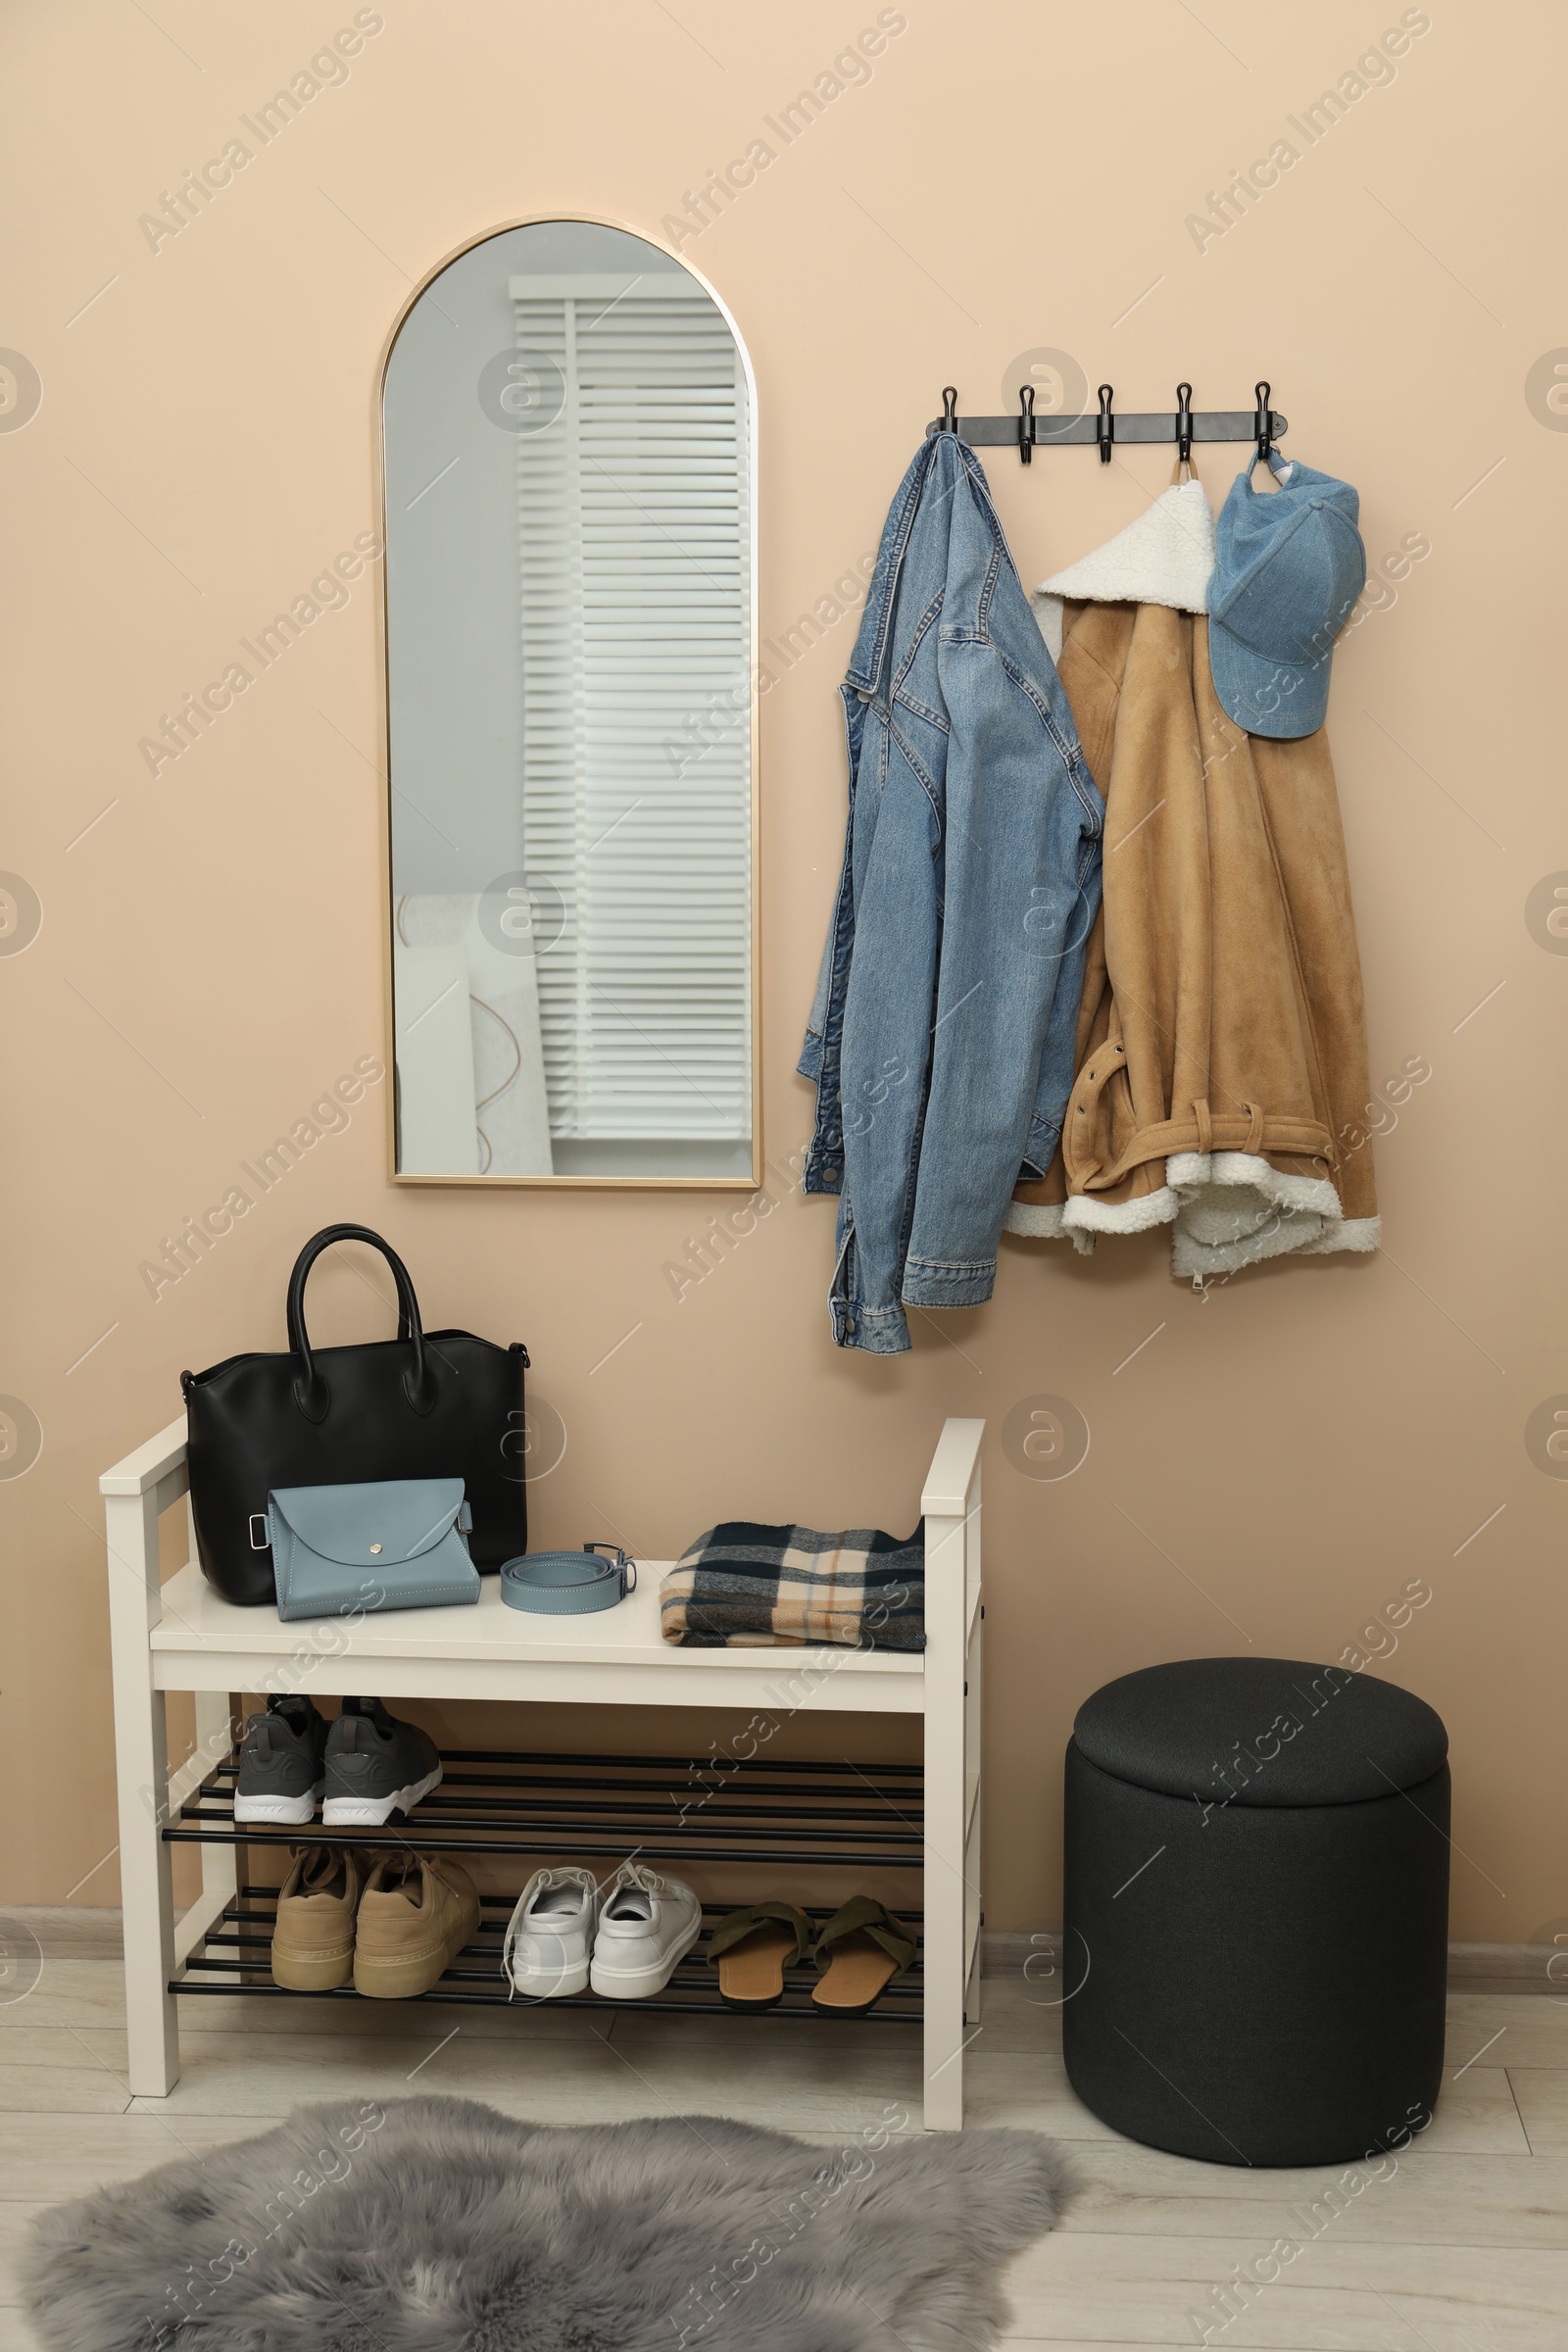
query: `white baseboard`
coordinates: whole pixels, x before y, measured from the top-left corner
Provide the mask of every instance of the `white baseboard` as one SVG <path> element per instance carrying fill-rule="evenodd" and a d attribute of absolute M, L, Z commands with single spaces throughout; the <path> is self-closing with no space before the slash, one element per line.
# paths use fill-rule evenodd
<path fill-rule="evenodd" d="M 6 1906 L 1 1918 L 34 1938 L 45 1957 L 119 1958 L 122 1956 L 122 1914 L 118 1907 L 58 1906 Z"/>
<path fill-rule="evenodd" d="M 1450 1989 L 1497 1992 L 1534 1992 L 1568 1997 L 1568 1964 L 1561 1949 L 1543 1945 L 1456 1941 L 1448 1945 L 1448 1982 Z M 0 1918 L 34 1937 L 45 1957 L 118 1959 L 123 1951 L 119 1908 L 71 1906 L 7 1906 Z M 1061 1940 L 1059 1933 L 986 1929 L 982 1935 L 982 1963 L 985 1976 L 999 1979 L 1021 1972 L 1032 1954 L 1057 1958 Z M 1547 1964 L 1555 1958 L 1558 1978 L 1548 1979 Z M 1047 1973 L 1044 1957 L 1035 1974 Z"/>
<path fill-rule="evenodd" d="M 1448 1984 L 1450 1989 L 1509 1993 L 1531 1992 L 1568 1997 L 1568 1960 L 1560 1946 L 1456 1941 L 1448 1945 Z M 993 1979 L 1020 1973 L 1032 1955 L 1038 1958 L 1037 1977 L 1050 1974 L 1047 1963 L 1060 1957 L 1060 1933 L 986 1929 L 982 1936 L 983 1974 Z M 1548 1979 L 1547 1966 L 1555 1960 L 1557 1977 Z"/>

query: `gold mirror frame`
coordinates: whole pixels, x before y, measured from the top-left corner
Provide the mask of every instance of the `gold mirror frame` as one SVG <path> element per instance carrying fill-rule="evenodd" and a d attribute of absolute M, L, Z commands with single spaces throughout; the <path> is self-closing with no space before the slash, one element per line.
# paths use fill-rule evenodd
<path fill-rule="evenodd" d="M 398 312 L 384 342 L 372 391 L 373 500 L 380 526 L 382 572 L 377 604 L 382 792 L 380 895 L 385 1050 L 387 1163 L 390 1181 L 396 1185 L 496 1188 L 756 1192 L 764 1162 L 761 1091 L 760 864 L 759 537 L 759 417 L 757 385 L 749 349 L 732 311 L 710 279 L 674 249 L 632 222 L 606 216 L 553 210 L 504 220 L 451 249 L 418 280 Z M 385 405 L 387 374 L 398 339 L 418 301 L 450 266 L 477 247 L 514 229 L 572 221 L 621 230 L 669 257 L 707 293 L 731 332 L 744 371 L 750 410 L 747 494 L 750 502 L 749 647 L 750 801 L 751 1170 L 746 1176 L 692 1177 L 671 1176 L 428 1174 L 400 1172 L 397 1163 L 397 1074 L 391 909 L 393 905 L 388 591 L 388 534 Z"/>

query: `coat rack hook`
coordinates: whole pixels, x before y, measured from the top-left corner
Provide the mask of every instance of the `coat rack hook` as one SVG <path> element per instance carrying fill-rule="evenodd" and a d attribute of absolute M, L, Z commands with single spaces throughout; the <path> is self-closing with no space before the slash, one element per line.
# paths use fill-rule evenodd
<path fill-rule="evenodd" d="M 956 409 L 957 393 L 956 387 L 950 385 L 943 389 L 943 409 L 942 429 L 956 433 L 957 429 Z"/>
<path fill-rule="evenodd" d="M 1020 415 L 1018 432 L 1020 462 L 1026 466 L 1032 463 L 1034 432 L 1035 387 L 1031 382 L 1020 386 Z"/>
<path fill-rule="evenodd" d="M 1179 461 L 1190 462 L 1192 442 L 1192 403 L 1193 387 L 1188 381 L 1177 386 L 1177 429 L 1176 434 Z"/>
<path fill-rule="evenodd" d="M 1108 382 L 1098 386 L 1099 415 L 1096 424 L 1096 436 L 1101 464 L 1110 464 L 1114 424 L 1112 410 L 1113 388 Z"/>
<path fill-rule="evenodd" d="M 1256 459 L 1265 463 L 1269 460 L 1272 448 L 1271 416 L 1270 410 L 1271 386 L 1265 379 L 1255 385 L 1256 412 L 1255 416 L 1256 446 Z"/>

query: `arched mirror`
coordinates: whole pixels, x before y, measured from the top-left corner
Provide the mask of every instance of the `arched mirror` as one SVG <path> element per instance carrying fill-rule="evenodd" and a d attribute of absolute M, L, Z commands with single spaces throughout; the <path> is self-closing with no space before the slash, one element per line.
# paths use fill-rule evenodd
<path fill-rule="evenodd" d="M 725 311 L 680 261 L 625 230 L 557 220 L 492 234 L 441 269 L 398 327 L 384 376 L 384 436 L 391 973 L 396 1175 L 415 1181 L 751 1184 L 757 1180 L 755 1087 L 754 470 L 749 365 Z"/>

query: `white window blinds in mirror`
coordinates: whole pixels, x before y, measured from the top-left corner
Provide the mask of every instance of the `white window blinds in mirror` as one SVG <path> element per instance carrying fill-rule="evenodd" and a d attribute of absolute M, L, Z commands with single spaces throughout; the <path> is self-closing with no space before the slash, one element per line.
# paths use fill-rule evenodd
<path fill-rule="evenodd" d="M 553 1139 L 745 1139 L 751 1129 L 751 831 L 749 454 L 747 386 L 736 344 L 720 312 L 692 282 L 652 273 L 640 281 L 621 275 L 513 277 L 517 358 L 517 477 L 523 709 L 523 839 L 538 960 L 540 1019 Z"/>

